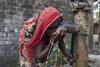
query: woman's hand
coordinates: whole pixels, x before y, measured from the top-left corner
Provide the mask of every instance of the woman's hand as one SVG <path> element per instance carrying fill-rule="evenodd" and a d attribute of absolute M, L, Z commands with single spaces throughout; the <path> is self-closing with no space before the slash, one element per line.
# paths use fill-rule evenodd
<path fill-rule="evenodd" d="M 54 43 L 55 43 L 60 40 L 64 40 L 63 39 L 65 36 L 67 31 L 68 30 L 64 28 L 60 29 L 58 28 L 56 32 L 53 33 L 50 40 Z"/>
<path fill-rule="evenodd" d="M 68 60 L 70 65 L 73 65 L 76 61 L 76 56 L 77 56 L 75 52 L 72 56 L 71 54 L 67 57 L 67 61 Z"/>

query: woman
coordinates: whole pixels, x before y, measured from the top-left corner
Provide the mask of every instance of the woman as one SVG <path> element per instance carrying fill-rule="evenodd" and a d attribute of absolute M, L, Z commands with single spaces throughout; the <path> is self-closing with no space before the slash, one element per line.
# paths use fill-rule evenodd
<path fill-rule="evenodd" d="M 59 32 L 60 33 L 56 32 L 56 30 L 61 23 L 63 23 L 62 14 L 56 9 L 52 7 L 47 7 L 49 8 L 45 8 L 38 17 L 34 17 L 25 22 L 24 26 L 23 27 L 20 32 L 19 43 L 20 41 L 19 48 L 19 58 L 20 66 L 23 67 L 30 67 L 35 66 L 35 63 L 42 63 L 46 61 L 47 57 L 50 53 L 51 47 L 54 45 L 52 44 L 58 42 L 58 45 L 61 50 L 66 58 L 69 58 L 67 54 L 67 51 L 64 44 L 63 39 L 65 36 L 65 32 L 67 31 L 63 29 Z"/>

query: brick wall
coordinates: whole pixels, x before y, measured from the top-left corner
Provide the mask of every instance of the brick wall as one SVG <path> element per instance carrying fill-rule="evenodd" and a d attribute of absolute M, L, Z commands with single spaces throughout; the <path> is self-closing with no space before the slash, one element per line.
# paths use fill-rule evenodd
<path fill-rule="evenodd" d="M 24 20 L 28 20 L 26 19 L 28 18 L 35 15 L 42 9 L 47 6 L 53 6 L 59 9 L 64 15 L 63 18 L 64 16 L 64 20 L 68 20 L 66 21 L 71 20 L 71 16 L 68 11 L 68 7 L 66 6 L 67 4 L 66 0 L 47 0 L 49 1 L 45 0 L 0 0 L 0 67 L 15 67 L 17 66 L 18 54 L 17 50 L 18 42 L 19 31 L 22 25 Z"/>

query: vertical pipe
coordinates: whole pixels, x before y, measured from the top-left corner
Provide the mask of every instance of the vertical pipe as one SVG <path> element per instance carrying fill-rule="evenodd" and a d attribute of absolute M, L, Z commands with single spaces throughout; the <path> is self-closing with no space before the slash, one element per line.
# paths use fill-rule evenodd
<path fill-rule="evenodd" d="M 87 30 L 86 26 L 87 28 L 87 18 L 86 20 L 87 15 L 86 17 L 87 13 L 81 9 L 80 9 L 78 10 L 77 11 L 77 12 L 74 17 L 75 22 L 76 24 L 80 24 L 81 26 L 80 30 L 76 35 L 76 40 L 75 38 L 76 42 L 75 43 L 77 56 L 76 61 L 76 65 L 74 66 L 79 67 L 88 67 L 88 51 L 87 53 L 88 49 L 87 51 L 87 45 L 86 41 L 87 37 L 86 28 Z"/>

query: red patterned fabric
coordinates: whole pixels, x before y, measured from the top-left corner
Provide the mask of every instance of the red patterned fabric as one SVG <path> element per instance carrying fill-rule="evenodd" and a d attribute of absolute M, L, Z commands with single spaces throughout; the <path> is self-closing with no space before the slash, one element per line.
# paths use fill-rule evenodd
<path fill-rule="evenodd" d="M 25 34 L 24 31 L 25 28 L 28 28 L 28 26 L 35 22 L 36 18 L 37 20 L 37 16 L 30 18 L 26 21 L 24 22 L 24 26 L 23 24 L 21 31 L 20 29 L 19 41 L 20 43 L 24 43 Z"/>
<path fill-rule="evenodd" d="M 27 21 L 25 23 L 21 31 L 20 30 L 20 34 L 19 41 L 23 43 L 24 43 L 24 49 L 25 57 L 27 58 L 28 62 L 32 62 L 33 58 L 34 60 L 35 54 L 34 47 L 38 45 L 42 39 L 43 36 L 48 27 L 57 19 L 63 15 L 56 9 L 52 7 L 47 7 L 49 8 L 45 8 L 41 13 L 38 18 L 38 20 L 37 17 L 34 17 Z M 29 42 L 24 42 L 24 28 L 26 28 L 29 24 L 34 23 L 35 18 L 36 20 L 37 18 L 37 24 L 32 37 Z M 30 22 L 32 23 L 29 23 Z"/>

